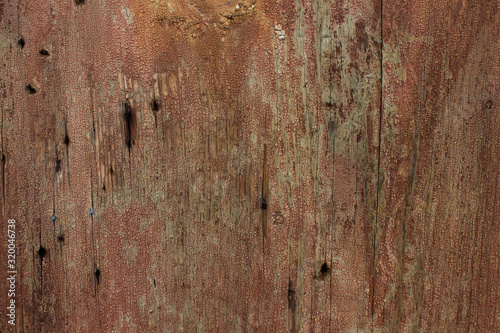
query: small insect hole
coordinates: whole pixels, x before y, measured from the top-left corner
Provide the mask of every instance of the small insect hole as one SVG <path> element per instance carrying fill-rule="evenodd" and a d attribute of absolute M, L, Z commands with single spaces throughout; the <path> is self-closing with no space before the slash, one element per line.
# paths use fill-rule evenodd
<path fill-rule="evenodd" d="M 42 49 L 38 52 L 43 56 L 49 56 L 50 54 L 46 49 Z"/>
<path fill-rule="evenodd" d="M 123 105 L 124 105 L 124 109 L 123 116 L 124 120 L 128 122 L 132 120 L 132 109 L 130 104 L 127 100 Z"/>
<path fill-rule="evenodd" d="M 130 151 L 130 149 L 132 145 L 132 134 L 131 136 L 132 130 L 133 114 L 131 106 L 129 102 L 125 101 L 123 104 L 123 118 L 125 122 L 125 141 L 126 145 Z"/>
<path fill-rule="evenodd" d="M 485 108 L 488 109 L 492 109 L 492 106 L 493 104 L 491 100 L 490 100 L 486 102 L 486 104 Z"/>
<path fill-rule="evenodd" d="M 59 234 L 57 237 L 57 241 L 60 243 L 64 242 L 65 239 L 64 234 Z"/>
<path fill-rule="evenodd" d="M 81 5 L 85 4 L 85 0 L 74 0 L 76 6 L 77 5 Z"/>
<path fill-rule="evenodd" d="M 296 293 L 294 289 L 293 282 L 289 279 L 288 298 L 288 304 L 289 308 L 293 311 L 295 311 L 296 305 L 295 293 Z"/>
<path fill-rule="evenodd" d="M 94 273 L 94 276 L 98 284 L 99 284 L 100 275 L 101 273 L 99 269 L 96 269 Z"/>
<path fill-rule="evenodd" d="M 288 291 L 288 299 L 290 303 L 291 303 L 294 296 L 295 292 L 294 290 L 289 288 Z"/>
<path fill-rule="evenodd" d="M 20 48 L 23 49 L 25 45 L 25 40 L 22 38 L 20 38 L 17 42 Z"/>
<path fill-rule="evenodd" d="M 61 171 L 61 162 L 58 158 L 58 160 L 56 160 L 55 167 L 55 172 L 58 173 Z"/>
<path fill-rule="evenodd" d="M 40 246 L 37 252 L 38 256 L 42 259 L 44 258 L 47 252 L 45 248 L 42 246 Z"/>
<path fill-rule="evenodd" d="M 26 90 L 31 94 L 35 94 L 37 91 L 35 87 L 34 87 L 30 84 L 29 83 L 26 87 Z"/>
<path fill-rule="evenodd" d="M 325 261 L 320 268 L 320 271 L 317 277 L 318 279 L 323 280 L 330 274 L 331 270 L 331 269 Z"/>
<path fill-rule="evenodd" d="M 151 102 L 151 107 L 152 111 L 154 111 L 155 112 L 159 110 L 160 108 L 159 102 L 156 99 Z"/>
<path fill-rule="evenodd" d="M 157 287 L 155 278 L 153 281 L 154 287 L 155 289 Z"/>
<path fill-rule="evenodd" d="M 69 136 L 66 134 L 63 140 L 63 142 L 65 145 L 69 145 L 70 141 Z"/>
<path fill-rule="evenodd" d="M 261 208 L 262 210 L 266 210 L 267 208 L 267 203 L 265 199 L 263 197 L 261 204 Z"/>

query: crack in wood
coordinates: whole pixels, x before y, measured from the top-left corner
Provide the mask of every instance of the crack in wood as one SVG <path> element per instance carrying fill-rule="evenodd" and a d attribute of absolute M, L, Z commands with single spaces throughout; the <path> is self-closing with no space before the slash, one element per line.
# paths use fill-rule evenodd
<path fill-rule="evenodd" d="M 261 200 L 261 216 L 263 237 L 263 241 L 268 238 L 269 234 L 269 228 L 270 228 L 268 207 L 269 201 L 269 184 L 268 186 L 269 181 L 267 157 L 268 154 L 267 149 L 267 144 L 265 144 L 264 147 L 263 164 L 263 168 Z"/>

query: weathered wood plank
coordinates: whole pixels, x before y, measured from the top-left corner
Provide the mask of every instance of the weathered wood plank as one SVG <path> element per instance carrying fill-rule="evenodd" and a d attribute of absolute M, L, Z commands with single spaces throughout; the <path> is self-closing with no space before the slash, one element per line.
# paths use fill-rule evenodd
<path fill-rule="evenodd" d="M 17 219 L 17 331 L 22 332 L 327 332 L 492 332 L 499 329 L 499 235 L 498 173 L 500 45 L 498 1 L 401 3 L 396 1 L 222 1 L 32 1 L 18 0 L 0 4 L 1 104 L 2 193 L 2 225 L 11 217 Z M 0 257 L 7 258 L 7 243 L 1 243 Z M 2 319 L 1 331 L 13 328 Z M 2 296 L 0 304 L 5 310 L 8 299 Z M 0 294 L 7 295 L 7 285 L 1 285 Z M 2 263 L 1 279 L 7 274 Z"/>
<path fill-rule="evenodd" d="M 377 248 L 377 268 L 375 276 L 375 327 L 383 327 L 389 331 L 430 332 L 490 332 L 498 330 L 498 290 L 494 286 L 499 278 L 498 262 L 499 244 L 494 235 L 498 235 L 498 205 L 496 201 L 498 162 L 498 111 L 490 106 L 499 96 L 499 23 L 498 2 L 425 2 L 403 7 L 398 1 L 383 1 L 384 86 L 381 168 L 383 184 L 380 197 L 378 226 L 380 237 Z"/>

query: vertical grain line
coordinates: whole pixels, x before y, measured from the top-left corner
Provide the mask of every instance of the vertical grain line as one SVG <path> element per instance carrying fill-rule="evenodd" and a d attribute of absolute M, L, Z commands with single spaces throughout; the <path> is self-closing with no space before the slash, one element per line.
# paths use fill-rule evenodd
<path fill-rule="evenodd" d="M 376 242 L 378 230 L 379 207 L 380 191 L 380 176 L 381 154 L 381 136 L 383 113 L 383 89 L 384 85 L 383 68 L 384 31 L 383 16 L 383 0 L 380 0 L 380 25 L 381 29 L 380 34 L 381 38 L 380 49 L 380 102 L 379 111 L 378 146 L 377 176 L 376 201 L 375 224 L 373 230 L 373 250 L 372 273 L 372 281 L 371 320 L 372 324 L 371 331 L 373 332 L 375 305 L 376 264 Z"/>

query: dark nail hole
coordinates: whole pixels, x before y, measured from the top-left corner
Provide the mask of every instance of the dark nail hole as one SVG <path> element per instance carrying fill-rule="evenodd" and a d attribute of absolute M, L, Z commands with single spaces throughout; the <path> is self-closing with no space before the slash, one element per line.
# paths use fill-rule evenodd
<path fill-rule="evenodd" d="M 41 246 L 40 246 L 39 250 L 37 252 L 38 256 L 42 259 L 44 258 L 47 252 L 45 248 Z"/>
<path fill-rule="evenodd" d="M 159 110 L 160 106 L 157 100 L 156 99 L 152 101 L 151 104 L 151 109 L 156 112 L 157 111 Z"/>
<path fill-rule="evenodd" d="M 81 5 L 85 4 L 85 0 L 75 0 L 75 5 Z"/>
<path fill-rule="evenodd" d="M 98 285 L 99 283 L 100 278 L 100 274 L 101 274 L 99 269 L 96 269 L 94 273 L 94 276 L 97 282 Z"/>
<path fill-rule="evenodd" d="M 264 198 L 262 199 L 261 208 L 262 210 L 266 210 L 267 208 L 267 203 L 265 199 Z"/>
<path fill-rule="evenodd" d="M 130 149 L 132 144 L 132 139 L 131 134 L 132 130 L 133 114 L 131 106 L 129 102 L 125 101 L 123 104 L 123 110 L 124 108 L 123 114 L 123 118 L 125 122 L 125 142 L 130 151 Z"/>
<path fill-rule="evenodd" d="M 66 134 L 63 141 L 65 145 L 68 145 L 70 142 L 69 136 Z"/>
<path fill-rule="evenodd" d="M 486 109 L 492 109 L 492 104 L 493 104 L 491 100 L 490 100 L 486 102 Z"/>
<path fill-rule="evenodd" d="M 62 241 L 63 243 L 65 239 L 64 234 L 59 234 L 57 238 L 58 242 L 62 243 Z"/>
<path fill-rule="evenodd" d="M 320 271 L 317 277 L 321 280 L 325 279 L 330 273 L 331 271 L 331 269 L 326 262 L 324 263 L 323 263 L 320 269 Z"/>
<path fill-rule="evenodd" d="M 104 183 L 102 188 L 105 192 L 106 188 L 106 187 Z"/>
<path fill-rule="evenodd" d="M 60 159 L 56 160 L 55 168 L 55 172 L 58 173 L 60 172 L 61 168 L 60 163 L 62 162 L 59 160 Z"/>
<path fill-rule="evenodd" d="M 293 283 L 290 279 L 289 281 L 288 296 L 288 305 L 289 307 L 292 311 L 293 313 L 295 310 L 296 303 L 295 296 L 295 291 L 293 287 Z"/>
<path fill-rule="evenodd" d="M 114 173 L 114 170 L 112 166 L 111 165 L 110 170 L 111 175 L 115 174 Z"/>
<path fill-rule="evenodd" d="M 21 38 L 17 41 L 19 42 L 17 42 L 21 49 L 23 49 L 25 45 L 25 40 L 22 38 Z"/>
<path fill-rule="evenodd" d="M 42 49 L 38 52 L 43 56 L 49 56 L 50 54 L 46 49 Z"/>
<path fill-rule="evenodd" d="M 26 90 L 31 94 L 35 94 L 37 92 L 35 88 L 30 84 L 29 83 L 26 87 Z"/>
<path fill-rule="evenodd" d="M 6 157 L 2 152 L 2 157 L 1 158 L 2 162 L 5 162 L 6 158 Z"/>
<path fill-rule="evenodd" d="M 124 103 L 124 115 L 123 113 L 124 120 L 128 122 L 129 121 L 132 119 L 132 110 L 129 102 L 127 101 L 125 102 Z"/>

